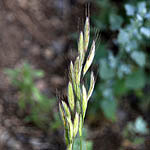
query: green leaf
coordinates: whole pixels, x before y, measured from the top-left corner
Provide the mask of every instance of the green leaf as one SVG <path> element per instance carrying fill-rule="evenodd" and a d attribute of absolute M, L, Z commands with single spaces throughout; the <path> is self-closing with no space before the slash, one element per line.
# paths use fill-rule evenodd
<path fill-rule="evenodd" d="M 146 3 L 145 2 L 141 2 L 139 3 L 138 4 L 138 13 L 143 14 L 145 14 L 147 11 L 146 7 Z"/>
<path fill-rule="evenodd" d="M 38 77 L 39 78 L 44 77 L 44 72 L 40 70 L 34 70 L 33 74 L 34 72 L 34 77 Z"/>
<path fill-rule="evenodd" d="M 19 71 L 18 69 L 5 69 L 4 72 L 5 73 L 11 77 L 12 78 L 16 77 L 18 75 Z"/>
<path fill-rule="evenodd" d="M 145 75 L 143 71 L 141 70 L 137 70 L 139 71 L 134 72 L 127 77 L 125 83 L 126 87 L 130 89 L 139 89 L 144 87 L 146 82 Z"/>
<path fill-rule="evenodd" d="M 82 150 L 92 150 L 93 145 L 92 141 L 87 140 L 89 141 L 85 140 L 87 139 L 88 130 L 85 128 L 83 128 L 82 142 Z M 78 137 L 76 137 L 74 143 L 73 150 L 79 150 L 80 148 L 80 138 Z"/>
<path fill-rule="evenodd" d="M 135 12 L 135 7 L 133 5 L 127 4 L 126 3 L 125 8 L 126 12 L 128 16 L 134 16 Z"/>
<path fill-rule="evenodd" d="M 121 26 L 123 22 L 123 18 L 120 16 L 115 14 L 111 14 L 109 18 L 110 26 L 111 30 L 114 31 L 120 29 Z"/>
<path fill-rule="evenodd" d="M 133 142 L 135 145 L 139 145 L 144 144 L 145 139 L 143 138 L 145 137 L 135 137 L 133 141 Z"/>
<path fill-rule="evenodd" d="M 111 68 L 110 67 L 106 61 L 107 60 L 103 59 L 100 61 L 100 70 L 99 68 L 100 72 L 100 77 L 105 80 L 107 80 L 113 78 L 115 75 L 115 73 L 113 69 Z"/>
<path fill-rule="evenodd" d="M 126 87 L 125 82 L 124 80 L 118 80 L 120 79 L 116 80 L 115 84 L 113 86 L 114 91 L 115 95 L 120 96 L 124 95 L 127 91 L 128 88 Z"/>
<path fill-rule="evenodd" d="M 33 86 L 32 88 L 33 96 L 35 99 L 35 101 L 40 102 L 42 102 L 43 101 L 42 96 L 42 95 L 39 90 L 35 87 Z"/>
<path fill-rule="evenodd" d="M 17 69 L 5 69 L 4 72 L 5 73 L 8 75 L 11 80 L 11 83 L 15 86 L 20 86 L 20 82 L 18 78 L 20 73 L 20 69 L 16 68 Z"/>
<path fill-rule="evenodd" d="M 101 59 L 105 57 L 107 57 L 108 53 L 108 51 L 107 44 L 105 44 L 101 42 L 101 44 L 96 45 L 96 52 L 95 59 L 97 62 Z"/>
<path fill-rule="evenodd" d="M 144 67 L 146 62 L 146 56 L 144 52 L 134 51 L 131 53 L 131 57 L 140 67 Z"/>
<path fill-rule="evenodd" d="M 139 45 L 138 46 L 138 41 L 136 40 L 130 40 L 125 47 L 126 52 L 130 52 L 137 49 Z"/>
<path fill-rule="evenodd" d="M 142 117 L 138 117 L 135 122 L 135 128 L 134 128 L 137 133 L 143 134 L 147 134 L 148 133 L 147 124 L 143 119 Z"/>
<path fill-rule="evenodd" d="M 124 47 L 130 40 L 130 38 L 128 32 L 123 29 L 120 29 L 120 31 L 117 38 L 119 44 L 123 45 Z"/>
<path fill-rule="evenodd" d="M 111 99 L 105 99 L 103 100 L 102 100 L 100 104 L 101 104 L 101 109 L 102 109 L 104 114 L 106 117 L 107 118 L 112 121 L 116 121 L 116 117 L 117 105 L 116 101 L 113 99 L 109 100 Z"/>
<path fill-rule="evenodd" d="M 18 102 L 19 107 L 23 110 L 26 108 L 26 103 L 24 97 L 20 96 L 20 98 Z"/>
<path fill-rule="evenodd" d="M 86 141 L 86 150 L 92 150 L 93 146 L 93 145 L 92 141 Z"/>
<path fill-rule="evenodd" d="M 150 38 L 150 28 L 145 27 L 141 27 L 140 30 L 141 33 L 148 38 Z"/>

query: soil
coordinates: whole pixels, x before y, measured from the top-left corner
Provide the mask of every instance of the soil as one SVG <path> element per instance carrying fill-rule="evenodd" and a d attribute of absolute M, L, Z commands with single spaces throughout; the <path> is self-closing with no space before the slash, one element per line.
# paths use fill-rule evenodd
<path fill-rule="evenodd" d="M 24 123 L 22 118 L 19 118 L 17 103 L 17 90 L 11 86 L 7 76 L 3 73 L 5 68 L 14 68 L 20 66 L 23 62 L 27 60 L 34 68 L 38 69 L 42 69 L 45 73 L 45 78 L 38 80 L 36 84 L 39 89 L 44 93 L 50 97 L 55 96 L 56 92 L 64 92 L 66 85 L 66 78 L 68 63 L 71 57 L 71 52 L 69 55 L 70 47 L 69 32 L 72 28 L 69 24 L 71 23 L 70 19 L 73 14 L 72 10 L 77 9 L 68 1 L 64 1 L 64 3 L 60 0 L 52 1 L 54 0 L 1 0 L 0 3 L 0 73 L 0 133 L 0 149 L 3 150 L 29 150 L 27 149 L 34 150 L 52 150 L 65 149 L 65 145 L 63 139 L 63 130 L 52 132 L 46 133 L 33 125 L 28 125 Z M 78 3 L 79 6 L 84 4 Z"/>
<path fill-rule="evenodd" d="M 63 128 L 53 131 L 45 132 L 31 124 L 26 124 L 19 115 L 17 103 L 18 91 L 10 83 L 9 79 L 4 73 L 4 68 L 15 68 L 23 64 L 23 62 L 27 60 L 35 69 L 42 69 L 45 73 L 45 77 L 36 82 L 37 87 L 44 93 L 50 97 L 56 96 L 59 92 L 65 95 L 68 77 L 68 67 L 70 60 L 74 59 L 76 55 L 76 51 L 74 48 L 74 42 L 71 37 L 71 33 L 78 32 L 80 28 L 78 24 L 82 24 L 82 18 L 84 18 L 84 11 L 86 0 L 81 1 L 79 0 L 1 0 L 0 3 L 0 150 L 61 150 L 65 149 L 64 137 L 63 132 Z M 94 150 L 119 150 L 124 142 L 120 133 L 120 124 L 122 120 L 115 125 L 101 117 L 102 119 L 95 119 L 92 123 L 87 121 L 91 131 L 91 135 L 89 139 L 94 141 Z M 133 146 L 129 144 L 122 149 L 125 150 L 148 150 L 150 143 L 147 139 L 145 146 L 142 146 L 142 149 Z M 101 112 L 95 117 L 100 118 Z M 91 125 L 96 123 L 95 127 Z M 123 113 L 128 114 L 124 110 Z M 130 112 L 133 114 L 132 109 Z"/>

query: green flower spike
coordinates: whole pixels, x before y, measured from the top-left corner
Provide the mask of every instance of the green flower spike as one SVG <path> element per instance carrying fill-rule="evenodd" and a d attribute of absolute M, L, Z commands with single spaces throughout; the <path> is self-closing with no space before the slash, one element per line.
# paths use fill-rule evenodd
<path fill-rule="evenodd" d="M 69 74 L 70 76 L 68 86 L 68 106 L 63 100 L 61 104 L 59 104 L 59 109 L 63 123 L 64 123 L 65 133 L 65 137 L 67 148 L 67 150 L 73 150 L 73 144 L 75 139 L 77 135 L 77 133 L 79 133 L 80 139 L 80 150 L 82 150 L 82 133 L 83 125 L 86 113 L 88 102 L 91 96 L 94 89 L 95 81 L 93 72 L 91 73 L 90 86 L 88 92 L 86 90 L 85 86 L 81 82 L 81 78 L 82 80 L 89 69 L 93 61 L 95 53 L 95 41 L 93 41 L 88 57 L 85 60 L 87 53 L 86 55 L 89 43 L 90 33 L 90 29 L 89 18 L 87 17 L 85 22 L 84 33 L 81 30 L 78 43 L 78 55 L 75 60 L 74 65 L 71 60 Z"/>

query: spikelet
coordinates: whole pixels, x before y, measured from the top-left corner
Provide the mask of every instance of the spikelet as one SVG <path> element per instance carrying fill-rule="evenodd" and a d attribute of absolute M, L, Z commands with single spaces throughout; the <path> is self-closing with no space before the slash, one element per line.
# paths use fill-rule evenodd
<path fill-rule="evenodd" d="M 90 85 L 88 93 L 87 100 L 89 100 L 93 92 L 95 84 L 95 81 L 93 72 L 91 72 Z"/>
<path fill-rule="evenodd" d="M 91 65 L 95 55 L 95 41 L 93 41 L 90 52 L 86 61 L 86 63 L 83 70 L 83 77 L 85 75 Z"/>
<path fill-rule="evenodd" d="M 74 120 L 74 128 L 73 126 L 74 130 L 73 128 L 74 132 L 73 130 L 73 136 L 76 137 L 79 127 L 79 114 L 76 112 Z"/>
<path fill-rule="evenodd" d="M 65 113 L 65 115 L 66 117 L 71 119 L 71 114 L 69 108 L 65 102 L 63 101 L 62 100 L 62 105 L 64 109 Z"/>
<path fill-rule="evenodd" d="M 90 31 L 89 17 L 86 17 L 86 20 L 84 30 L 84 47 L 85 53 L 87 51 L 89 43 Z"/>
<path fill-rule="evenodd" d="M 83 32 L 81 30 L 78 43 L 78 48 L 79 56 L 82 57 L 84 52 L 84 45 Z"/>
<path fill-rule="evenodd" d="M 68 99 L 69 105 L 71 109 L 72 112 L 74 112 L 74 108 L 75 104 L 74 100 L 74 96 L 72 84 L 73 83 L 69 82 L 68 87 Z"/>
<path fill-rule="evenodd" d="M 84 85 L 82 85 L 82 116 L 84 121 L 84 119 L 87 107 L 87 102 L 88 104 L 87 98 L 87 94 L 86 89 Z"/>

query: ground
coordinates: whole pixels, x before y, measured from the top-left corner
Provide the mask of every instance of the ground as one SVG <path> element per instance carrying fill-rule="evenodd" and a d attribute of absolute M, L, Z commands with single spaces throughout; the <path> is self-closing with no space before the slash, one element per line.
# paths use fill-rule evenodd
<path fill-rule="evenodd" d="M 20 66 L 26 59 L 35 68 L 44 70 L 45 74 L 45 78 L 37 81 L 36 84 L 39 89 L 50 97 L 54 96 L 58 93 L 63 93 L 64 95 L 66 91 L 68 68 L 69 62 L 76 56 L 76 52 L 74 49 L 74 45 L 70 34 L 79 30 L 78 26 L 84 16 L 85 1 L 70 1 L 64 0 L 63 4 L 61 0 L 1 0 L 0 3 L 0 150 L 59 150 L 65 149 L 65 144 L 63 138 L 63 129 L 53 132 L 45 132 L 32 125 L 25 124 L 19 114 L 17 106 L 17 90 L 11 85 L 7 76 L 2 72 L 6 68 L 14 68 Z M 120 133 L 119 123 L 112 125 L 109 121 L 105 121 L 102 119 L 95 120 L 91 122 L 87 120 L 91 133 L 90 139 L 94 141 L 94 150 L 119 150 L 119 148 L 122 143 L 122 139 Z M 130 146 L 128 150 L 144 150 L 144 148 L 141 149 Z M 99 118 L 101 113 L 95 117 Z M 148 141 L 146 145 L 149 145 Z"/>

